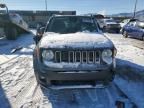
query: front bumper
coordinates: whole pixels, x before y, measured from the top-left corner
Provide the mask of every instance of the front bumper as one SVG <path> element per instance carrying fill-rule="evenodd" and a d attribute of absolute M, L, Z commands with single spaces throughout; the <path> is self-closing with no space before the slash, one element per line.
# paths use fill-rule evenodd
<path fill-rule="evenodd" d="M 77 67 L 72 67 L 70 63 L 69 65 L 64 65 L 63 63 L 63 67 L 60 67 L 56 66 L 56 64 L 52 66 L 52 65 L 49 67 L 45 66 L 41 64 L 41 66 L 39 63 L 39 69 L 35 72 L 37 75 L 37 79 L 38 79 L 40 84 L 46 85 L 48 84 L 49 86 L 53 85 L 52 81 L 67 81 L 65 82 L 72 81 L 76 82 L 79 81 L 109 81 L 107 80 L 111 81 L 113 80 L 115 72 L 113 67 L 112 65 L 105 67 L 107 66 L 90 65 L 80 65 L 78 66 L 74 65 Z"/>
<path fill-rule="evenodd" d="M 45 78 L 45 79 L 50 81 L 51 80 L 68 80 L 72 81 L 73 79 L 73 81 L 78 80 L 105 80 L 107 77 L 112 75 L 113 73 L 113 71 L 107 70 L 105 71 L 92 71 L 94 72 L 86 71 L 88 72 L 84 71 L 74 72 L 69 71 L 65 72 L 52 72 L 42 73 L 38 73 L 39 77 L 41 78 Z"/>

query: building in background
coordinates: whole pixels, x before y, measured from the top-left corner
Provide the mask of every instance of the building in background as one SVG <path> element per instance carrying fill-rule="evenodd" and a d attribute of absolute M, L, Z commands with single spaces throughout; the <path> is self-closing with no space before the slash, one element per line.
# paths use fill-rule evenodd
<path fill-rule="evenodd" d="M 136 19 L 139 19 L 140 21 L 144 21 L 144 10 L 142 10 L 137 12 L 136 13 Z"/>
<path fill-rule="evenodd" d="M 119 13 L 117 14 L 109 15 L 109 17 L 114 17 L 117 18 L 115 17 L 119 18 L 117 17 L 127 19 L 132 19 L 134 17 L 134 13 Z M 144 21 L 144 10 L 139 10 L 141 11 L 137 11 L 135 14 L 135 19 L 137 19 L 141 21 Z"/>
<path fill-rule="evenodd" d="M 29 27 L 34 28 L 38 27 L 37 26 L 37 24 L 43 24 L 41 25 L 45 24 L 46 24 L 46 23 L 50 17 L 51 16 L 55 14 L 60 15 L 76 15 L 76 11 L 25 11 L 13 10 L 8 11 L 11 13 L 16 13 L 23 17 L 24 20 L 28 23 Z"/>

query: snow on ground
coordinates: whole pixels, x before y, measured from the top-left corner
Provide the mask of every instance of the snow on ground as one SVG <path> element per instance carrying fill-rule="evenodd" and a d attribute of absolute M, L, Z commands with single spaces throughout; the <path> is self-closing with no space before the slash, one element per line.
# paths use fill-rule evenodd
<path fill-rule="evenodd" d="M 4 39 L 0 40 L 0 97 L 0 108 L 34 108 L 38 107 L 43 108 L 115 108 L 115 101 L 121 99 L 119 95 L 120 95 L 115 85 L 116 83 L 118 86 L 130 99 L 133 102 L 140 108 L 144 108 L 144 93 L 143 95 L 144 86 L 143 79 L 141 79 L 141 73 L 139 78 L 135 81 L 135 77 L 137 75 L 132 72 L 140 73 L 144 72 L 144 52 L 143 50 L 133 46 L 124 39 L 122 38 L 120 34 L 108 34 L 108 37 L 113 40 L 118 50 L 117 60 L 118 72 L 119 73 L 116 77 L 113 83 L 111 83 L 108 87 L 101 89 L 86 89 L 52 90 L 48 90 L 42 89 L 37 85 L 34 74 L 32 62 L 32 52 L 34 47 L 33 40 L 33 35 L 29 34 L 26 34 L 18 38 L 19 39 L 15 41 L 9 41 Z M 16 48 L 19 49 L 13 53 L 10 52 Z M 128 73 L 132 73 L 132 74 L 129 76 L 133 78 L 126 77 Z M 120 72 L 125 71 L 127 72 Z"/>
<path fill-rule="evenodd" d="M 1 45 L 0 50 L 0 55 L 1 61 L 0 59 L 0 64 L 4 63 L 11 59 L 21 55 L 23 56 L 24 55 L 31 55 L 34 47 L 33 35 L 31 34 L 25 34 L 21 35 L 17 40 L 8 40 L 4 38 L 0 39 L 0 47 Z M 15 50 L 16 49 L 19 49 L 18 50 L 18 51 L 16 50 L 16 52 L 14 53 L 11 52 Z M 34 30 L 30 30 L 33 31 L 31 32 L 35 34 L 36 32 Z"/>
<path fill-rule="evenodd" d="M 16 40 L 6 40 L 5 38 L 0 40 L 0 46 L 1 44 L 0 50 L 0 54 L 12 55 L 11 54 L 11 50 L 18 47 L 24 47 L 22 48 L 27 47 L 31 47 L 27 45 L 31 45 L 33 42 L 32 38 L 34 38 L 30 35 L 32 34 L 24 34 L 22 35 Z"/>
<path fill-rule="evenodd" d="M 107 38 L 108 37 L 112 40 L 116 47 L 118 52 L 117 53 L 117 64 L 118 66 L 122 66 L 122 64 L 125 68 L 125 66 L 129 66 L 134 69 L 134 72 L 136 68 L 137 72 L 139 72 L 139 71 L 144 73 L 144 50 L 133 46 L 133 45 L 119 34 L 107 34 Z M 138 41 L 142 41 L 140 40 L 136 40 L 136 42 Z M 144 41 L 143 44 L 144 46 Z"/>
<path fill-rule="evenodd" d="M 4 38 L 0 40 L 0 46 L 1 44 L 0 51 L 0 80 L 1 86 L 0 84 L 0 89 L 2 89 L 0 93 L 0 100 L 3 100 L 1 104 L 0 102 L 0 108 L 8 108 L 12 107 L 15 108 L 19 108 L 21 104 L 19 104 L 28 101 L 26 93 L 29 97 L 29 94 L 28 93 L 36 87 L 30 85 L 36 85 L 35 77 L 34 77 L 32 61 L 32 54 L 34 46 L 33 41 L 33 35 L 31 34 L 23 34 L 16 40 L 8 40 L 4 39 Z M 15 50 L 13 49 L 19 49 L 12 53 L 11 51 Z M 33 92 L 29 93 L 32 94 L 32 93 Z M 33 83 L 34 81 L 35 83 Z M 23 99 L 22 97 L 23 95 Z"/>
<path fill-rule="evenodd" d="M 117 47 L 119 52 L 118 53 L 118 58 L 123 58 L 123 60 L 127 60 L 132 62 L 138 65 L 144 66 L 144 59 L 141 58 L 144 58 L 144 50 L 142 50 L 136 47 L 134 47 L 130 45 L 119 45 L 119 47 Z"/>
<path fill-rule="evenodd" d="M 107 34 L 107 35 L 114 43 L 116 47 L 118 52 L 117 55 L 117 69 L 116 71 L 118 74 L 115 79 L 114 81 L 129 98 L 140 108 L 144 108 L 144 73 L 144 50 L 133 46 L 134 45 L 122 37 L 122 35 L 114 34 Z M 139 41 L 141 40 L 136 40 L 136 42 Z"/>

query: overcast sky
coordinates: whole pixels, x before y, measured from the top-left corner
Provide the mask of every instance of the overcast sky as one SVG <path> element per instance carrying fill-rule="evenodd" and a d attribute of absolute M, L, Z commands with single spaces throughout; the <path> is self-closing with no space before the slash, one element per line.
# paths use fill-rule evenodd
<path fill-rule="evenodd" d="M 61 10 L 59 11 L 65 10 L 63 11 L 70 10 L 76 10 L 78 14 L 91 13 L 96 13 L 111 14 L 118 13 L 129 12 L 133 12 L 134 8 L 134 4 L 136 0 L 47 0 L 47 9 L 50 10 Z M 6 3 L 9 8 L 9 10 L 45 10 L 46 8 L 45 4 L 45 0 L 0 0 L 0 2 Z M 144 8 L 144 0 L 138 0 L 137 6 L 137 10 L 143 10 Z"/>

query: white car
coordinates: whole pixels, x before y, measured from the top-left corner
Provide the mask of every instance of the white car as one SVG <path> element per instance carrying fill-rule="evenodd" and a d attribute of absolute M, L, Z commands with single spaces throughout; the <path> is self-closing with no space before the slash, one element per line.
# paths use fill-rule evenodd
<path fill-rule="evenodd" d="M 28 29 L 28 25 L 19 14 L 14 13 L 10 13 L 9 15 L 12 22 L 19 25 L 20 26 L 21 26 L 26 29 Z"/>
<path fill-rule="evenodd" d="M 124 20 L 120 23 L 119 23 L 121 27 L 121 28 L 127 24 L 130 20 L 131 19 L 126 19 Z"/>
<path fill-rule="evenodd" d="M 102 20 L 98 20 L 98 22 L 100 26 L 101 29 L 102 27 L 103 31 L 110 32 L 114 32 L 119 33 L 121 28 L 119 22 L 118 24 L 115 20 L 111 19 L 100 19 Z"/>

